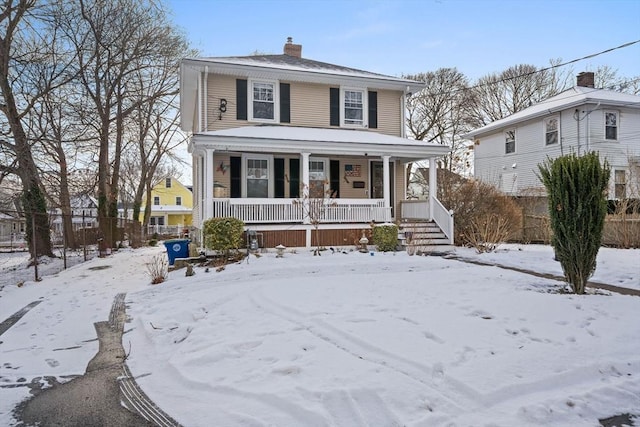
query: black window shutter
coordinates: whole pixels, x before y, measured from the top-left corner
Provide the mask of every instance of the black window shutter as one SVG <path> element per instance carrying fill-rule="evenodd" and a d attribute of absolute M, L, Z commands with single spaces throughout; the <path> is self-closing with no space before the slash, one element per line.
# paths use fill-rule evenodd
<path fill-rule="evenodd" d="M 285 181 L 284 177 L 285 171 L 285 163 L 284 159 L 280 158 L 274 158 L 274 175 L 275 183 L 274 194 L 275 198 L 285 198 Z"/>
<path fill-rule="evenodd" d="M 300 160 L 293 158 L 289 160 L 289 186 L 290 198 L 298 198 L 300 195 Z"/>
<path fill-rule="evenodd" d="M 340 126 L 340 88 L 330 88 L 330 126 Z"/>
<path fill-rule="evenodd" d="M 230 157 L 230 196 L 232 198 L 241 198 L 242 191 L 241 172 L 241 157 Z"/>
<path fill-rule="evenodd" d="M 330 193 L 331 197 L 336 198 L 340 198 L 340 184 L 341 180 L 340 173 L 340 164 L 339 160 L 330 160 Z"/>
<path fill-rule="evenodd" d="M 377 92 L 373 91 L 368 91 L 368 127 L 375 129 L 377 128 Z"/>
<path fill-rule="evenodd" d="M 237 120 L 247 120 L 247 80 L 237 79 L 236 82 L 236 90 L 237 112 Z"/>
<path fill-rule="evenodd" d="M 280 123 L 290 123 L 290 84 L 286 83 L 280 83 Z"/>

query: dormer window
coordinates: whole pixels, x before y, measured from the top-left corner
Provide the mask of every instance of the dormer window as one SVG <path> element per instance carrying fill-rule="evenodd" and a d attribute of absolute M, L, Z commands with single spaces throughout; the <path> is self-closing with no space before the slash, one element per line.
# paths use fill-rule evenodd
<path fill-rule="evenodd" d="M 250 115 L 249 119 L 257 121 L 266 121 L 270 122 L 277 121 L 277 110 L 276 106 L 277 98 L 277 86 L 276 82 L 270 81 L 251 80 L 250 83 L 249 96 L 250 94 L 250 106 L 249 111 Z"/>

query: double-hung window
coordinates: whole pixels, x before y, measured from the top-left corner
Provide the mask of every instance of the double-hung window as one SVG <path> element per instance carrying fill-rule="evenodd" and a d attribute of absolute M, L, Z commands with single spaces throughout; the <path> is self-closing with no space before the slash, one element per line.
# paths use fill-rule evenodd
<path fill-rule="evenodd" d="M 626 174 L 625 170 L 621 169 L 616 169 L 614 172 L 614 194 L 616 199 L 622 199 L 626 198 Z"/>
<path fill-rule="evenodd" d="M 516 134 L 515 130 L 509 130 L 505 132 L 505 153 L 507 154 L 511 153 L 515 153 L 516 135 Z"/>
<path fill-rule="evenodd" d="M 559 120 L 557 116 L 556 117 L 552 117 L 545 119 L 545 141 L 546 145 L 558 144 L 559 138 Z"/>
<path fill-rule="evenodd" d="M 618 111 L 605 111 L 605 140 L 618 140 Z"/>
<path fill-rule="evenodd" d="M 342 88 L 341 91 L 340 117 L 342 126 L 351 127 L 364 127 L 367 123 L 367 92 L 365 89 L 351 88 Z"/>
<path fill-rule="evenodd" d="M 246 164 L 246 197 L 251 198 L 266 198 L 270 197 L 270 158 L 267 156 L 248 156 L 245 158 Z"/>
<path fill-rule="evenodd" d="M 176 204 L 177 206 L 181 206 L 182 204 L 182 200 L 181 196 L 176 196 Z"/>
<path fill-rule="evenodd" d="M 167 188 L 171 188 L 172 184 L 171 178 L 169 177 L 165 179 L 165 187 Z"/>
<path fill-rule="evenodd" d="M 310 158 L 309 163 L 309 184 L 310 190 L 308 195 L 312 198 L 324 198 L 326 189 L 326 184 L 328 183 L 327 174 L 327 160 L 318 158 Z"/>
<path fill-rule="evenodd" d="M 251 120 L 262 121 L 277 121 L 277 111 L 276 107 L 277 97 L 277 87 L 276 82 L 266 81 L 259 81 L 251 81 L 250 88 L 250 99 L 251 101 L 249 111 Z"/>
<path fill-rule="evenodd" d="M 154 196 L 153 199 L 153 205 L 160 205 L 160 197 L 158 196 Z"/>

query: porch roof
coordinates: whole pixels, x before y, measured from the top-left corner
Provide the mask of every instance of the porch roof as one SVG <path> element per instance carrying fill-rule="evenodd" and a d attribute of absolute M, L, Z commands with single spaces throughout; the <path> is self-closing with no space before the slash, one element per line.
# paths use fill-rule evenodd
<path fill-rule="evenodd" d="M 299 154 L 305 152 L 315 155 L 344 155 L 377 157 L 387 155 L 399 160 L 412 161 L 446 155 L 451 150 L 448 146 L 403 138 L 370 131 L 343 129 L 312 128 L 271 125 L 257 125 L 205 132 L 194 135 L 189 148 L 190 152 L 208 148 L 218 151 L 241 152 L 290 153 Z"/>

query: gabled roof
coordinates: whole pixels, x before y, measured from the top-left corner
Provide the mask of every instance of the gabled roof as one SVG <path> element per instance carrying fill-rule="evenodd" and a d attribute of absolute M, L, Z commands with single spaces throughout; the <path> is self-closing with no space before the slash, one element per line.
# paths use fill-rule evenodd
<path fill-rule="evenodd" d="M 423 159 L 442 156 L 450 152 L 449 146 L 403 138 L 370 131 L 345 129 L 310 128 L 289 126 L 269 125 L 256 125 L 206 132 L 195 134 L 189 147 L 191 153 L 197 148 L 208 147 L 223 151 L 236 152 L 297 153 L 308 151 L 316 155 L 348 155 L 377 157 L 387 155 L 400 159 L 410 160 Z"/>
<path fill-rule="evenodd" d="M 587 104 L 594 104 L 604 108 L 611 107 L 618 107 L 636 108 L 640 109 L 640 96 L 601 89 L 597 89 L 579 86 L 576 86 L 537 104 L 520 111 L 507 117 L 493 122 L 485 126 L 463 135 L 464 138 L 471 139 L 510 126 L 529 120 L 550 115 L 557 112 Z"/>
<path fill-rule="evenodd" d="M 296 81 L 305 81 L 321 83 L 330 83 L 332 78 L 337 84 L 341 78 L 369 80 L 371 84 L 379 84 L 381 89 L 388 89 L 416 91 L 425 87 L 424 83 L 408 79 L 385 75 L 328 63 L 283 54 L 281 55 L 260 55 L 229 57 L 216 57 L 186 58 L 182 60 L 183 65 L 203 69 L 207 65 L 210 72 L 251 77 L 255 77 L 269 73 L 278 78 Z"/>

